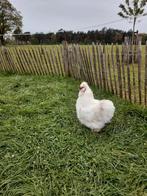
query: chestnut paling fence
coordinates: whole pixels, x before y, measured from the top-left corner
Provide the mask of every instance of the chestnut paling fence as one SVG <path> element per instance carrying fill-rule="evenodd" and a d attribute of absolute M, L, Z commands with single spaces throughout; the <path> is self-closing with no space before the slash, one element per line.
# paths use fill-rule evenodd
<path fill-rule="evenodd" d="M 122 98 L 129 100 L 130 102 L 137 103 L 144 105 L 147 105 L 147 46 L 137 46 L 121 45 L 123 46 L 115 45 L 97 45 L 99 44 L 87 45 L 89 46 L 75 44 L 69 45 L 65 42 L 63 45 L 51 46 L 24 46 L 2 47 L 0 49 L 0 72 L 9 72 L 23 74 L 48 75 L 70 76 L 76 79 L 85 80 L 91 84 L 95 85 L 99 88 L 113 93 Z"/>

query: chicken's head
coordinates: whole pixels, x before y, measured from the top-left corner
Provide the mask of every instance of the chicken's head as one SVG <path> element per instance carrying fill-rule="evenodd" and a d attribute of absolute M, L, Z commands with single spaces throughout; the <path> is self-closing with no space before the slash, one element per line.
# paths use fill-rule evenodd
<path fill-rule="evenodd" d="M 90 88 L 89 87 L 87 82 L 83 82 L 80 84 L 79 95 L 80 96 L 81 96 L 85 94 L 89 94 L 89 93 L 93 95 L 93 94 Z"/>
<path fill-rule="evenodd" d="M 84 92 L 83 93 L 87 90 L 86 89 L 88 86 L 87 82 L 82 82 L 80 85 L 80 92 Z"/>

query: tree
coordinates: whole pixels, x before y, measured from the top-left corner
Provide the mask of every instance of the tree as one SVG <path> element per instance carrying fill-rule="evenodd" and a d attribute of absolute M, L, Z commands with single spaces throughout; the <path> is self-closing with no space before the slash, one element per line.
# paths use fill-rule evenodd
<path fill-rule="evenodd" d="M 21 37 L 22 31 L 20 27 L 16 27 L 16 28 L 13 32 L 14 36 L 12 37 L 14 37 L 17 44 L 19 44 L 19 43 L 21 40 L 22 35 Z"/>
<path fill-rule="evenodd" d="M 29 44 L 31 39 L 31 33 L 29 32 L 24 32 L 21 39 L 22 39 L 22 40 L 25 44 Z"/>
<path fill-rule="evenodd" d="M 18 28 L 18 27 L 21 28 L 22 26 L 22 17 L 19 11 L 17 11 L 15 7 L 7 0 L 0 0 L 0 40 L 3 45 L 4 43 L 4 35 L 9 32 L 11 32 Z"/>
<path fill-rule="evenodd" d="M 125 4 L 120 4 L 119 7 L 121 8 L 121 12 L 118 13 L 118 14 L 120 17 L 128 19 L 133 20 L 133 24 L 132 39 L 132 45 L 134 41 L 134 36 L 135 28 L 138 17 L 147 15 L 147 13 L 144 13 L 146 4 L 147 4 L 147 0 L 125 0 Z"/>

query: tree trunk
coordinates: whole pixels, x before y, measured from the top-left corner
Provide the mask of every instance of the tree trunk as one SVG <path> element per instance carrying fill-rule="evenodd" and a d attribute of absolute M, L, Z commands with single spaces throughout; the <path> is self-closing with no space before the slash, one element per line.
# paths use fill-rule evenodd
<path fill-rule="evenodd" d="M 136 22 L 136 18 L 135 16 L 133 22 L 133 26 L 132 39 L 132 47 L 134 43 L 135 28 Z"/>
<path fill-rule="evenodd" d="M 134 59 L 133 59 L 135 55 L 134 53 L 133 55 L 134 51 L 134 42 L 135 32 L 136 18 L 137 17 L 134 17 L 133 22 L 133 26 L 132 39 L 130 48 L 129 57 L 129 62 L 130 64 L 134 62 Z"/>
<path fill-rule="evenodd" d="M 5 41 L 3 35 L 0 35 L 0 45 L 5 45 Z"/>

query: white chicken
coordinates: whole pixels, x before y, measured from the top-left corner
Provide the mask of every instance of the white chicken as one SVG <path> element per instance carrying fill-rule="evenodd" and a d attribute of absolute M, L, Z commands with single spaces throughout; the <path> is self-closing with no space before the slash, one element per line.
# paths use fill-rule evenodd
<path fill-rule="evenodd" d="M 114 114 L 115 110 L 115 108 L 113 102 L 109 100 L 100 100 L 94 99 L 94 96 L 92 91 L 86 82 L 82 82 L 80 86 L 80 88 L 78 98 L 76 102 L 76 108 L 77 116 L 79 120 L 81 123 L 82 124 L 89 128 L 93 131 L 95 132 L 99 132 L 105 125 L 105 124 L 110 122 Z"/>

